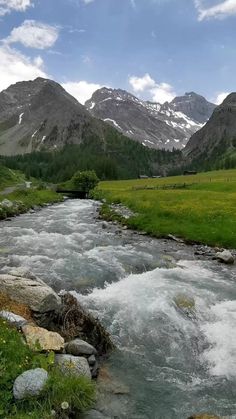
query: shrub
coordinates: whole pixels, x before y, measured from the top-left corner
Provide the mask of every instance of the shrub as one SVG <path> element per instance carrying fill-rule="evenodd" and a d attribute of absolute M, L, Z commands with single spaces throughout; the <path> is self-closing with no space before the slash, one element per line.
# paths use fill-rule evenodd
<path fill-rule="evenodd" d="M 95 172 L 94 170 L 90 171 L 76 172 L 73 176 L 71 180 L 71 182 L 73 189 L 87 193 L 93 189 L 98 185 L 99 181 L 99 180 Z"/>

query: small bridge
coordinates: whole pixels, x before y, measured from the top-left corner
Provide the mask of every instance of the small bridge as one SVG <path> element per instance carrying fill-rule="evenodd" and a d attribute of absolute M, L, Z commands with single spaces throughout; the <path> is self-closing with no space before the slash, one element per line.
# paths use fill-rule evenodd
<path fill-rule="evenodd" d="M 86 199 L 88 194 L 86 193 L 88 192 L 83 191 L 69 190 L 57 189 L 56 192 L 59 193 L 70 196 L 71 197 L 79 199 Z"/>

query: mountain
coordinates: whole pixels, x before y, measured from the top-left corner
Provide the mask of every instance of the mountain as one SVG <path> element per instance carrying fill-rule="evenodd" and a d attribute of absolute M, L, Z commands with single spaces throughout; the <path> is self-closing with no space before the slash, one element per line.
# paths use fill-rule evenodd
<path fill-rule="evenodd" d="M 174 98 L 172 102 L 168 103 L 168 102 L 162 106 L 162 110 L 166 109 L 166 111 L 171 110 L 174 112 L 181 112 L 193 121 L 195 121 L 201 124 L 205 124 L 211 116 L 213 112 L 216 107 L 216 105 L 207 101 L 204 97 L 193 92 L 185 93 L 185 95 Z"/>
<path fill-rule="evenodd" d="M 57 83 L 51 80 L 40 78 L 35 79 L 37 80 L 16 83 L 0 93 L 0 155 L 11 155 L 22 154 L 42 150 L 57 150 L 68 144 L 79 144 L 85 140 L 89 135 L 95 135 L 104 138 L 107 136 L 107 124 L 92 117 L 86 109 L 75 98 L 70 95 Z"/>
<path fill-rule="evenodd" d="M 171 102 L 162 105 L 148 101 L 143 101 L 131 94 L 121 89 L 115 89 L 103 88 L 98 90 L 93 94 L 92 98 L 85 103 L 85 105 L 92 115 L 108 123 L 117 129 L 125 135 L 151 148 L 172 150 L 173 148 L 180 149 L 184 148 L 192 134 L 199 130 L 208 119 L 216 106 L 208 101 L 201 96 L 194 93 L 187 93 L 181 97 L 177 97 Z"/>
<path fill-rule="evenodd" d="M 78 170 L 95 169 L 100 179 L 111 179 L 137 177 L 141 174 L 156 175 L 165 173 L 168 167 L 174 167 L 176 162 L 181 160 L 180 152 L 172 153 L 168 151 L 150 149 L 125 136 L 115 128 L 93 116 L 58 84 L 53 81 L 37 77 L 35 81 L 19 82 L 0 93 L 0 163 L 12 169 L 19 169 L 27 175 L 55 182 L 67 180 Z"/>
<path fill-rule="evenodd" d="M 203 128 L 192 136 L 184 151 L 185 155 L 189 161 L 193 161 L 193 160 L 201 162 L 208 161 L 218 161 L 227 156 L 231 156 L 236 153 L 236 93 L 231 93 L 224 101 L 222 104 L 215 109 L 210 119 Z"/>

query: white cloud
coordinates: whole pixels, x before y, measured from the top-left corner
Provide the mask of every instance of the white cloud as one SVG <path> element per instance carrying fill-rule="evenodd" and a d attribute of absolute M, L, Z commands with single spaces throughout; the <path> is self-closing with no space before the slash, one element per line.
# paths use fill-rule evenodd
<path fill-rule="evenodd" d="M 135 93 L 142 92 L 143 92 L 152 88 L 155 87 L 156 83 L 155 82 L 150 76 L 147 72 L 143 77 L 132 76 L 129 78 L 129 82 L 133 89 Z"/>
<path fill-rule="evenodd" d="M 222 92 L 218 93 L 213 101 L 215 104 L 220 105 L 224 100 L 230 93 L 231 92 Z"/>
<path fill-rule="evenodd" d="M 101 88 L 102 86 L 98 84 L 93 83 L 89 83 L 85 81 L 81 81 L 77 82 L 67 82 L 62 84 L 62 85 L 66 91 L 76 98 L 81 104 L 84 104 L 86 100 L 90 99 L 92 95 L 96 90 Z"/>
<path fill-rule="evenodd" d="M 236 14 L 236 0 L 227 0 L 221 1 L 221 2 L 210 7 L 206 7 L 203 0 L 195 0 L 195 6 L 198 11 L 198 19 L 201 21 L 205 19 L 216 18 L 224 18 Z"/>
<path fill-rule="evenodd" d="M 93 2 L 95 0 L 82 0 L 85 4 L 89 4 Z"/>
<path fill-rule="evenodd" d="M 58 37 L 59 32 L 58 28 L 39 22 L 34 21 L 36 20 L 25 20 L 22 25 L 13 29 L 10 34 L 4 41 L 9 44 L 18 42 L 22 44 L 27 47 L 30 47 L 39 49 L 43 49 L 52 47 L 55 43 Z"/>
<path fill-rule="evenodd" d="M 172 86 L 166 83 L 162 82 L 163 83 L 157 83 L 154 79 L 153 80 L 147 72 L 143 77 L 140 77 L 132 76 L 129 78 L 129 82 L 132 87 L 133 91 L 136 93 L 143 93 L 144 95 L 148 95 L 151 99 L 152 100 L 159 103 L 163 103 L 167 101 L 170 102 L 176 95 Z"/>
<path fill-rule="evenodd" d="M 43 68 L 43 61 L 41 57 L 37 57 L 33 60 L 13 49 L 8 46 L 0 46 L 0 91 L 7 88 L 10 85 L 23 80 L 32 80 L 38 77 L 48 77 Z"/>
<path fill-rule="evenodd" d="M 15 11 L 19 11 L 21 12 L 25 11 L 28 7 L 33 6 L 32 0 L 0 0 L 0 16 L 2 16 L 15 10 Z"/>

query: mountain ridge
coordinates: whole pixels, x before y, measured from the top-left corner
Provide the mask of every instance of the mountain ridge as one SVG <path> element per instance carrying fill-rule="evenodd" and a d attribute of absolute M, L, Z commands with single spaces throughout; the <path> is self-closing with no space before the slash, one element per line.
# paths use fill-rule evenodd
<path fill-rule="evenodd" d="M 85 106 L 92 115 L 108 123 L 116 128 L 125 135 L 151 148 L 163 148 L 168 150 L 184 148 L 192 134 L 199 130 L 209 117 L 216 106 L 209 102 L 203 97 L 193 92 L 187 93 L 183 96 L 177 97 L 170 103 L 167 102 L 162 105 L 158 103 L 149 101 L 144 101 L 136 97 L 132 94 L 122 89 L 113 89 L 104 87 L 94 92 L 91 98 L 85 102 Z"/>
<path fill-rule="evenodd" d="M 223 158 L 226 153 L 231 154 L 236 153 L 236 91 L 227 96 L 223 103 L 216 108 L 209 120 L 203 128 L 191 137 L 184 151 L 185 157 L 189 160 L 213 160 L 217 161 Z"/>

